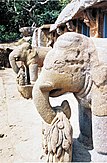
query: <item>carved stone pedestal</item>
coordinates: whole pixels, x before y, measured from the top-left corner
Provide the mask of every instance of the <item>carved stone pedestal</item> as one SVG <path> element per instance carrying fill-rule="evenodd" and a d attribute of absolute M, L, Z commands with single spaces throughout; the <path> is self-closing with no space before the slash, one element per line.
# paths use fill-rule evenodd
<path fill-rule="evenodd" d="M 95 116 L 93 113 L 92 118 L 93 134 L 93 142 L 94 148 L 98 153 L 106 156 L 106 162 L 107 160 L 107 116 L 103 116 L 99 117 L 101 116 Z"/>
<path fill-rule="evenodd" d="M 93 150 L 91 154 L 91 161 L 94 162 L 103 162 L 101 163 L 106 162 L 107 162 L 107 155 L 104 155 L 99 153 L 94 150 Z"/>
<path fill-rule="evenodd" d="M 32 93 L 33 85 L 22 85 L 24 86 L 17 85 L 18 90 L 21 94 L 23 97 L 27 99 L 32 98 Z"/>

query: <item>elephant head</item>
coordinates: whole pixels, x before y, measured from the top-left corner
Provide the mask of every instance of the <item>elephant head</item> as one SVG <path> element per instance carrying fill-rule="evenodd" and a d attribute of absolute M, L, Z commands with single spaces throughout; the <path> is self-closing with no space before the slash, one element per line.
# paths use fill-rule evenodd
<path fill-rule="evenodd" d="M 43 66 L 43 62 L 45 57 L 47 53 L 51 48 L 49 47 L 32 48 L 31 49 L 31 45 L 27 42 L 26 42 L 21 45 L 17 47 L 10 53 L 9 58 L 10 64 L 16 74 L 18 74 L 19 70 L 19 68 L 17 64 L 17 61 L 22 61 L 24 64 L 26 68 L 27 82 L 27 84 L 30 84 L 30 79 L 34 81 L 36 80 L 38 75 L 37 76 L 38 72 L 38 66 L 41 67 Z"/>
<path fill-rule="evenodd" d="M 44 65 L 43 67 L 40 75 L 34 86 L 33 91 L 33 98 L 37 109 L 41 116 L 46 122 L 51 123 L 52 120 L 56 114 L 55 112 L 55 108 L 52 108 L 49 101 L 49 97 L 55 97 L 63 94 L 66 92 L 72 92 L 76 94 L 80 93 L 84 89 L 84 85 L 86 78 L 87 74 L 90 74 L 90 67 L 92 66 L 94 70 L 95 65 L 97 65 L 97 55 L 93 55 L 96 53 L 95 47 L 92 40 L 89 38 L 83 35 L 72 32 L 67 32 L 59 37 L 54 45 L 53 49 L 49 51 L 44 61 Z"/>
<path fill-rule="evenodd" d="M 10 53 L 9 58 L 10 64 L 16 74 L 18 74 L 19 70 L 19 68 L 16 62 L 18 60 L 25 62 L 26 65 L 27 59 L 26 54 L 27 56 L 27 50 L 30 49 L 30 44 L 27 42 L 26 42 L 24 43 L 21 45 L 20 45 L 17 47 Z"/>
<path fill-rule="evenodd" d="M 91 124 L 91 115 L 92 115 L 92 130 L 93 146 L 96 152 L 101 154 L 102 158 L 104 154 L 105 158 L 103 161 L 107 159 L 107 142 L 105 141 L 107 138 L 107 56 L 107 51 L 106 53 L 107 45 L 107 40 L 103 40 L 96 38 L 96 40 L 87 37 L 83 35 L 71 32 L 69 32 L 64 34 L 59 37 L 54 45 L 53 50 L 49 51 L 44 61 L 44 65 L 42 69 L 41 73 L 34 86 L 33 93 L 33 97 L 35 105 L 42 118 L 48 123 L 52 121 L 56 115 L 56 110 L 63 107 L 52 107 L 49 101 L 49 97 L 53 97 L 58 96 L 66 92 L 70 92 L 74 93 L 81 106 L 80 100 L 86 98 L 91 93 L 91 114 L 85 114 L 84 110 L 89 109 L 83 107 L 83 108 L 80 107 L 85 117 L 83 121 L 84 124 L 80 129 L 82 135 L 84 140 L 84 135 L 89 138 L 91 137 L 85 132 L 86 127 L 91 128 L 91 125 L 85 125 L 86 121 Z M 91 136 L 91 129 L 88 129 L 89 133 Z M 68 110 L 66 108 L 66 112 L 70 109 L 67 106 Z M 85 127 L 84 131 L 83 129 L 84 125 Z M 84 100 L 83 103 L 84 105 Z"/>

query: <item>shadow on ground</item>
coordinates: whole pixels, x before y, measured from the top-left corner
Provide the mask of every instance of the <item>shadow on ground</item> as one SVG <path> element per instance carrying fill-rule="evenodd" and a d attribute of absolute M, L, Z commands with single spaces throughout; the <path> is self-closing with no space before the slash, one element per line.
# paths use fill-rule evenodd
<path fill-rule="evenodd" d="M 91 156 L 88 150 L 88 149 L 85 148 L 77 139 L 73 139 L 73 153 L 72 158 L 73 160 L 71 161 L 76 162 L 91 162 Z"/>

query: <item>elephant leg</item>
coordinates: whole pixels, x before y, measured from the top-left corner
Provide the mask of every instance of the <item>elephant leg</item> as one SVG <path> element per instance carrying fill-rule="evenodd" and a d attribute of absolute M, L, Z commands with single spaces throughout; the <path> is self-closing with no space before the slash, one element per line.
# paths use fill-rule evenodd
<path fill-rule="evenodd" d="M 38 76 L 38 64 L 30 64 L 29 66 L 30 78 L 30 82 L 33 83 L 37 80 Z"/>
<path fill-rule="evenodd" d="M 84 107 L 79 104 L 78 103 L 79 115 L 79 124 L 80 132 L 79 139 L 78 137 L 79 142 L 83 143 L 84 145 L 85 146 L 90 149 L 94 148 L 93 147 L 92 136 L 92 117 L 91 110 Z"/>
<path fill-rule="evenodd" d="M 94 159 L 95 161 L 106 162 L 107 162 L 107 81 L 107 68 L 105 69 L 101 69 L 100 74 L 98 74 L 99 78 L 99 81 L 97 82 L 100 82 L 99 85 L 97 85 L 98 83 L 95 85 L 93 85 L 92 100 L 92 124 L 93 138 L 93 142 L 94 150 L 96 153 L 96 155 Z"/>
<path fill-rule="evenodd" d="M 26 72 L 27 80 L 27 84 L 30 84 L 30 75 L 29 68 L 30 67 L 26 66 Z"/>

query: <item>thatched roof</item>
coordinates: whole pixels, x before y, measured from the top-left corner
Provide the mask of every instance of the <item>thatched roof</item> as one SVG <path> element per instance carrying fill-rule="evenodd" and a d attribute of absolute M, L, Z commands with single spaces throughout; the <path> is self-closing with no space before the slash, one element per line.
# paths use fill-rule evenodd
<path fill-rule="evenodd" d="M 99 3 L 101 5 L 106 3 L 107 3 L 107 0 L 74 0 L 68 4 L 62 11 L 59 15 L 54 25 L 52 25 L 50 31 L 51 31 L 55 30 L 58 26 L 64 23 L 65 23 L 70 20 L 77 16 L 82 11 L 92 6 L 94 6 L 99 7 Z M 107 4 L 106 4 L 106 8 L 107 8 Z"/>

